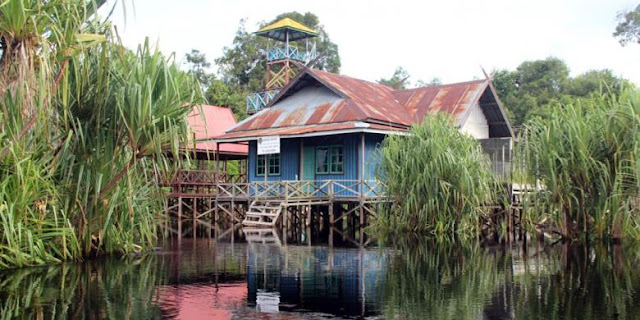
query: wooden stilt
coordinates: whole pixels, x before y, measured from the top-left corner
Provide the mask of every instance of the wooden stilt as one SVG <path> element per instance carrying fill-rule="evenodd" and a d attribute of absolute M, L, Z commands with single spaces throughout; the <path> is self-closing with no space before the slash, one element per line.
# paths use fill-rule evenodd
<path fill-rule="evenodd" d="M 197 227 L 197 217 L 198 211 L 197 198 L 193 198 L 193 212 L 192 219 L 193 217 L 192 225 L 193 227 L 192 232 L 192 236 L 194 240 L 196 237 L 197 231 L 196 233 Z"/>
<path fill-rule="evenodd" d="M 329 240 L 328 238 L 329 246 L 332 247 L 333 247 L 333 239 L 334 219 L 334 204 L 335 203 L 331 202 L 328 209 L 329 211 Z"/>
<path fill-rule="evenodd" d="M 181 241 L 182 235 L 182 220 L 183 200 L 182 196 L 179 196 L 178 199 L 178 217 L 177 221 L 178 225 L 178 241 Z"/>
<path fill-rule="evenodd" d="M 360 202 L 359 214 L 360 216 L 359 226 L 359 239 L 360 247 L 363 247 L 364 245 L 364 218 L 365 220 L 364 213 L 364 207 L 363 209 L 364 203 L 362 202 Z"/>

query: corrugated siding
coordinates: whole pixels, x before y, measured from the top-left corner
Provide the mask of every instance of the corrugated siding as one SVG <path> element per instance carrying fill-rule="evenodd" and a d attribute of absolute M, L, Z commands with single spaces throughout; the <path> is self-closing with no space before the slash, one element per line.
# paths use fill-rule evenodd
<path fill-rule="evenodd" d="M 304 146 L 316 146 L 339 145 L 344 145 L 344 167 L 343 174 L 315 174 L 315 180 L 358 180 L 358 156 L 359 136 L 355 134 L 349 134 L 347 135 L 337 135 L 332 136 L 311 138 L 305 139 Z"/>
<path fill-rule="evenodd" d="M 375 178 L 378 164 L 381 162 L 381 157 L 378 151 L 378 149 L 381 145 L 385 135 L 379 134 L 369 134 L 365 136 L 365 180 L 371 180 Z"/>
<path fill-rule="evenodd" d="M 319 137 L 304 138 L 304 146 L 321 146 L 344 145 L 344 174 L 315 174 L 315 180 L 360 180 L 360 176 L 361 146 L 360 147 L 361 138 L 360 134 L 347 134 L 343 135 L 338 135 Z M 300 178 L 300 138 L 294 139 L 281 139 L 281 176 L 268 176 L 269 181 L 295 180 Z M 367 134 L 365 137 L 365 179 L 371 179 L 375 178 L 375 172 L 380 159 L 377 148 L 381 143 L 385 136 L 380 134 Z M 265 181 L 263 176 L 258 177 L 255 175 L 256 171 L 257 145 L 256 141 L 251 141 L 249 145 L 249 181 Z"/>
<path fill-rule="evenodd" d="M 281 159 L 280 157 L 281 164 L 281 172 L 280 176 L 268 176 L 268 181 L 296 180 L 296 176 L 299 172 L 299 144 L 298 139 L 281 139 Z M 250 141 L 249 148 L 249 182 L 259 181 L 264 181 L 264 176 L 256 176 L 257 143 L 256 141 Z"/>

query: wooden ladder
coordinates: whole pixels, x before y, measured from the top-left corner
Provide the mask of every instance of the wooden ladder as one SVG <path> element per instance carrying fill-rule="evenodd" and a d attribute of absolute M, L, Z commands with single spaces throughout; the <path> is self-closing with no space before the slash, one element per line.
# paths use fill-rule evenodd
<path fill-rule="evenodd" d="M 243 226 L 262 227 L 274 227 L 276 224 L 279 218 L 283 208 L 281 200 L 254 200 L 251 204 L 242 223 Z"/>

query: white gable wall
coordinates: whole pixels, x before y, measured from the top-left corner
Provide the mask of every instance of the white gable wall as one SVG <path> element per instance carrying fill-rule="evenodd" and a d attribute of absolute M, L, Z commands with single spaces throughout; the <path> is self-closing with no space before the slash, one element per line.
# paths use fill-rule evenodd
<path fill-rule="evenodd" d="M 460 128 L 460 131 L 466 133 L 470 135 L 476 139 L 485 139 L 489 138 L 489 129 L 487 120 L 479 105 L 475 104 L 472 108 L 470 113 L 466 120 Z"/>

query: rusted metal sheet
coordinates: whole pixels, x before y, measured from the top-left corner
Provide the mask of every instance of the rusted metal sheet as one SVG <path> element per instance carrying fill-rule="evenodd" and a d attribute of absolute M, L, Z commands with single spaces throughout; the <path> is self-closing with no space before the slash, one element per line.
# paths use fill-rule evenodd
<path fill-rule="evenodd" d="M 478 100 L 488 85 L 489 80 L 480 80 L 461 83 L 404 90 L 395 90 L 388 86 L 317 70 L 306 69 L 275 98 L 270 107 L 263 110 L 229 130 L 222 138 L 241 137 L 244 131 L 252 136 L 259 134 L 293 134 L 354 128 L 344 123 L 353 122 L 363 122 L 371 124 L 383 124 L 389 130 L 402 130 L 422 121 L 426 115 L 438 112 L 449 113 L 456 117 L 459 125 L 463 123 L 471 108 Z"/>
<path fill-rule="evenodd" d="M 477 101 L 488 85 L 488 80 L 479 80 L 475 81 L 446 85 L 425 87 L 394 92 L 397 98 L 413 116 L 415 122 L 420 122 L 428 114 L 432 114 L 438 112 L 444 112 L 453 115 L 458 121 L 458 125 L 460 125 L 471 108 Z"/>
<path fill-rule="evenodd" d="M 270 128 L 246 131 L 230 132 L 215 138 L 217 140 L 228 140 L 243 137 L 251 138 L 252 137 L 256 137 L 277 135 L 284 136 L 297 135 L 317 132 L 345 130 L 362 128 L 359 126 L 363 122 L 342 122 L 344 123 L 321 124 L 300 126 L 290 127 Z M 399 131 L 399 128 L 380 124 L 367 124 L 367 129 L 390 131 Z"/>

